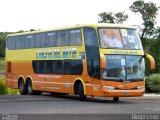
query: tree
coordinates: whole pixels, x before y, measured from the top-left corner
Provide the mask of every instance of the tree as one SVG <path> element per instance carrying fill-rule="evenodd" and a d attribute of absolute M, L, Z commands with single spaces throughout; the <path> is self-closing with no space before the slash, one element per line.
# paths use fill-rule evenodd
<path fill-rule="evenodd" d="M 115 19 L 116 23 L 123 24 L 124 21 L 127 21 L 128 17 L 128 16 L 129 15 L 125 14 L 124 10 L 123 12 L 119 12 L 115 14 Z"/>
<path fill-rule="evenodd" d="M 109 12 L 103 12 L 97 15 L 99 16 L 99 21 L 97 22 L 102 23 L 114 23 L 114 19 L 115 19 L 112 12 L 108 13 Z"/>
<path fill-rule="evenodd" d="M 3 32 L 5 33 L 1 32 L 0 35 L 0 58 L 4 58 L 5 56 L 5 50 L 6 38 L 8 33 Z"/>
<path fill-rule="evenodd" d="M 99 21 L 97 22 L 102 23 L 116 23 L 121 24 L 128 19 L 128 15 L 126 14 L 124 13 L 126 12 L 119 12 L 115 14 L 114 14 L 111 12 L 107 13 L 109 12 L 103 12 L 99 14 L 98 13 L 99 19 Z"/>
<path fill-rule="evenodd" d="M 154 27 L 156 23 L 156 15 L 157 17 L 159 7 L 155 6 L 157 5 L 152 2 L 145 3 L 143 0 L 139 0 L 134 2 L 133 3 L 130 7 L 129 7 L 132 12 L 136 13 L 140 13 L 142 17 L 143 21 L 143 27 L 141 37 L 143 41 L 144 39 L 144 37 L 150 36 L 154 33 L 153 30 L 154 32 Z"/>

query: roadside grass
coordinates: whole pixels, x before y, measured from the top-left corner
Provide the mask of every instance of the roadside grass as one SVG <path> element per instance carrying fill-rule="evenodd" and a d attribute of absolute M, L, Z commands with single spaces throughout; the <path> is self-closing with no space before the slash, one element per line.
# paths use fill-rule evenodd
<path fill-rule="evenodd" d="M 19 90 L 17 89 L 8 88 L 5 84 L 4 72 L 5 66 L 5 62 L 4 58 L 0 58 L 0 95 L 20 95 Z"/>
<path fill-rule="evenodd" d="M 14 89 L 10 88 L 5 85 L 5 81 L 3 77 L 1 77 L 0 80 L 0 95 L 20 95 L 19 90 L 18 89 Z"/>
<path fill-rule="evenodd" d="M 0 78 L 4 78 L 4 74 L 5 66 L 5 62 L 4 58 L 0 58 Z"/>

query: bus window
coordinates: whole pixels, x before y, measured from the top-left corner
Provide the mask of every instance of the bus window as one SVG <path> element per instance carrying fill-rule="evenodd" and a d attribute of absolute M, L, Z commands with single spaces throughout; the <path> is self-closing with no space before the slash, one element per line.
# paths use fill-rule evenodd
<path fill-rule="evenodd" d="M 125 49 L 142 49 L 141 41 L 140 40 L 139 36 L 136 30 L 132 29 L 121 29 L 121 33 L 122 37 L 123 45 Z"/>
<path fill-rule="evenodd" d="M 33 34 L 31 35 L 26 35 L 24 36 L 25 44 L 25 48 L 33 48 L 34 46 L 34 38 Z"/>
<path fill-rule="evenodd" d="M 15 40 L 16 42 L 16 49 L 23 49 L 24 47 L 24 40 L 23 36 L 17 36 Z"/>
<path fill-rule="evenodd" d="M 37 33 L 39 34 L 35 34 L 35 47 L 38 48 L 44 47 L 45 34 L 43 33 Z"/>
<path fill-rule="evenodd" d="M 64 70 L 64 74 L 68 75 L 72 73 L 70 72 L 71 70 L 71 64 L 70 60 L 64 60 L 64 65 L 63 63 L 64 67 L 63 65 Z"/>
<path fill-rule="evenodd" d="M 45 37 L 45 47 L 47 47 L 56 46 L 57 42 L 56 32 L 46 32 L 48 33 L 44 33 L 46 34 Z"/>
<path fill-rule="evenodd" d="M 70 60 L 71 64 L 70 62 L 71 66 L 71 67 L 70 71 L 72 75 L 81 75 L 83 70 L 82 64 L 82 60 Z"/>
<path fill-rule="evenodd" d="M 63 70 L 63 64 L 62 60 L 57 60 L 53 61 L 54 63 L 54 68 L 52 69 L 54 69 L 53 73 L 56 74 L 63 74 L 64 73 Z"/>
<path fill-rule="evenodd" d="M 122 42 L 120 34 L 119 29 L 114 29 L 103 28 L 99 29 L 99 34 L 100 38 L 101 48 L 123 48 Z"/>
<path fill-rule="evenodd" d="M 66 30 L 61 30 L 63 31 L 58 31 L 57 38 L 57 42 L 56 46 L 67 46 L 68 45 L 68 41 L 66 33 Z"/>
<path fill-rule="evenodd" d="M 78 29 L 75 29 L 69 30 L 69 46 L 80 46 L 82 44 L 82 40 L 81 31 L 78 27 Z"/>
<path fill-rule="evenodd" d="M 85 44 L 86 52 L 87 62 L 87 66 L 88 74 L 92 77 L 96 78 L 100 78 L 100 60 L 99 49 L 97 37 L 95 29 L 90 27 L 86 27 L 85 29 L 84 27 L 84 32 Z M 93 69 L 94 67 L 94 71 Z"/>
<path fill-rule="evenodd" d="M 7 40 L 7 48 L 11 49 L 15 49 L 15 37 L 8 37 Z"/>

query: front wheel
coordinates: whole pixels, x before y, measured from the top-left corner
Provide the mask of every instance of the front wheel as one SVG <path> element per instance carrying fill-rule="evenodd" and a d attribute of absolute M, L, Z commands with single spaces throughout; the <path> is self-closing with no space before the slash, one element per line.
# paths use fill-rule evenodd
<path fill-rule="evenodd" d="M 81 82 L 79 85 L 79 95 L 80 101 L 85 101 L 86 99 L 86 95 L 84 95 L 84 91 L 83 84 Z"/>

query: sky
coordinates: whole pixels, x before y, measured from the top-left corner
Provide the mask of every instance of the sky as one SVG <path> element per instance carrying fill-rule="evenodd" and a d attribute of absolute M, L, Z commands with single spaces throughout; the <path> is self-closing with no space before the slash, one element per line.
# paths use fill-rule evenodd
<path fill-rule="evenodd" d="M 129 6 L 136 0 L 0 0 L 0 32 L 15 32 L 20 30 L 41 29 L 51 29 L 60 27 L 69 26 L 77 24 L 96 23 L 98 22 L 98 14 L 105 11 L 109 12 L 113 12 L 113 13 L 125 11 L 129 16 L 129 19 L 123 24 L 132 25 L 141 25 L 143 21 L 142 20 L 140 15 L 136 14 L 135 14 L 129 10 Z M 157 16 L 157 25 L 160 26 L 160 10 Z M 160 6 L 160 0 L 150 0 L 151 1 L 157 4 L 157 6 Z M 148 2 L 149 0 L 145 0 L 143 1 Z"/>

